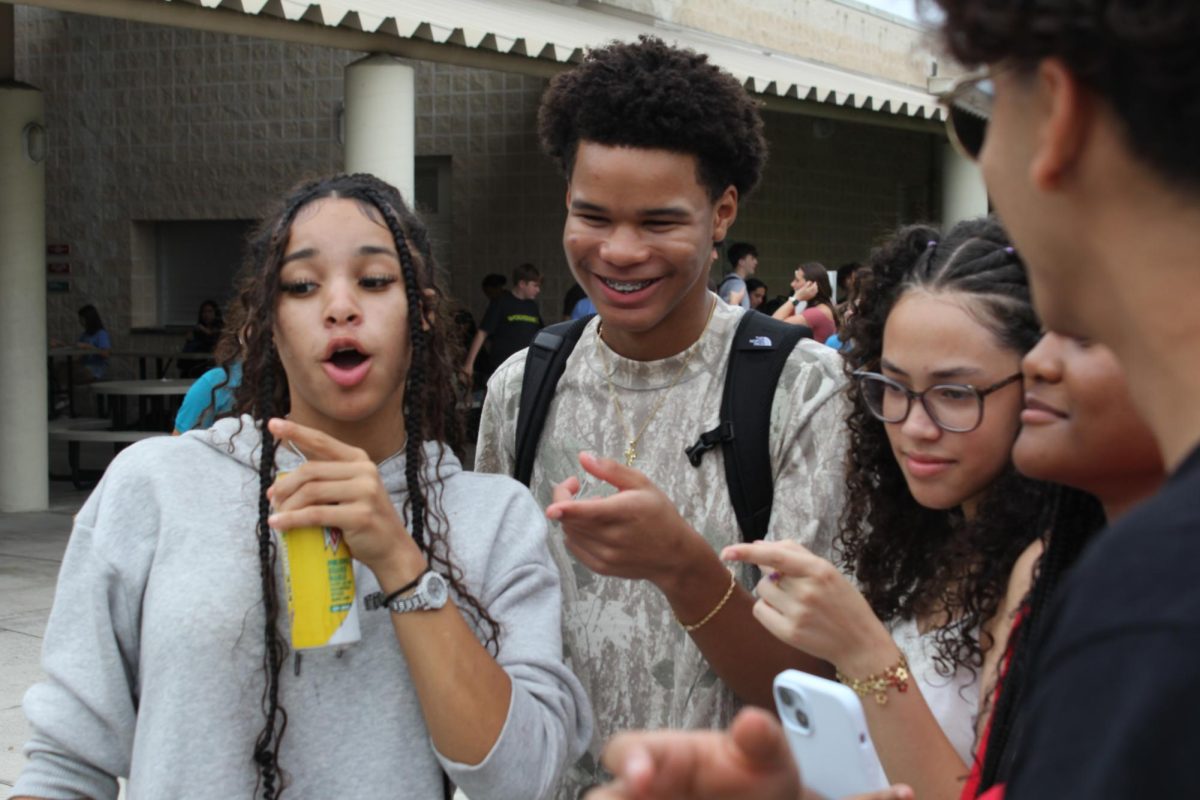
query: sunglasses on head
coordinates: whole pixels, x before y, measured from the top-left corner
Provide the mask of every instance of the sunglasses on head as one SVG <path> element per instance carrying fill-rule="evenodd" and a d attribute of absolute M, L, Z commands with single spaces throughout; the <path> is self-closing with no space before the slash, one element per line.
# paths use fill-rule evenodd
<path fill-rule="evenodd" d="M 954 147 L 965 157 L 973 161 L 978 159 L 986 137 L 988 122 L 991 116 L 995 93 L 991 70 L 969 74 L 960 79 L 947 91 L 937 96 L 944 109 L 948 136 Z"/>

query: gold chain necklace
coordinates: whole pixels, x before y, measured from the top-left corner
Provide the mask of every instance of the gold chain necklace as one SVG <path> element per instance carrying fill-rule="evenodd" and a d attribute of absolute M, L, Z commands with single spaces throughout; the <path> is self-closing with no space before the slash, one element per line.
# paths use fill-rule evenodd
<path fill-rule="evenodd" d="M 717 304 L 715 297 L 711 304 L 705 324 L 700 335 L 687 355 L 671 383 L 662 394 L 643 422 L 635 435 L 630 435 L 630 427 L 626 420 L 622 406 L 617 396 L 612 377 L 614 370 L 610 366 L 601 341 L 602 320 L 597 329 L 596 349 L 602 362 L 611 401 L 615 409 L 623 431 L 627 438 L 628 444 L 623 454 L 625 466 L 632 467 L 638 456 L 637 445 L 649 424 L 661 409 L 670 394 L 683 377 L 710 324 Z"/>

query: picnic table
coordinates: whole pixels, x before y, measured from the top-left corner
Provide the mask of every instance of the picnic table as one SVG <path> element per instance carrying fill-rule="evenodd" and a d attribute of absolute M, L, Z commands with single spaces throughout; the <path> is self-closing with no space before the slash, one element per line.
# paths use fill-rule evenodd
<path fill-rule="evenodd" d="M 148 380 L 148 359 L 154 359 L 156 367 L 154 378 L 164 379 L 174 359 L 213 361 L 215 357 L 213 353 L 184 353 L 176 349 L 115 349 L 110 351 L 109 358 L 118 357 L 137 358 L 139 365 L 139 379 Z M 75 380 L 73 358 L 96 355 L 97 350 L 69 345 L 48 348 L 48 372 L 53 375 L 53 359 L 58 358 L 65 358 L 67 362 L 66 378 L 67 384 L 68 416 L 73 418 L 77 416 L 74 401 L 74 386 Z"/>
<path fill-rule="evenodd" d="M 90 488 L 104 471 L 84 468 L 81 464 L 80 446 L 84 443 L 111 444 L 114 455 L 121 449 L 142 439 L 169 434 L 173 428 L 173 411 L 193 383 L 192 379 L 134 380 L 102 381 L 91 384 L 92 392 L 107 399 L 112 418 L 86 418 L 76 417 L 50 422 L 49 440 L 67 443 L 70 469 L 69 478 L 78 489 Z M 132 425 L 127 424 L 127 400 L 132 397 L 138 399 L 138 415 Z M 63 477 L 51 475 L 52 480 Z"/>
<path fill-rule="evenodd" d="M 65 358 L 67 362 L 66 379 L 67 383 L 68 413 L 69 417 L 75 417 L 76 413 L 74 405 L 74 368 L 73 361 L 75 357 L 82 357 L 90 355 L 96 355 L 98 351 L 92 348 L 87 348 L 70 345 L 49 348 L 47 354 L 47 364 L 48 374 L 54 375 L 53 364 L 54 358 Z"/>
<path fill-rule="evenodd" d="M 137 358 L 139 363 L 139 378 L 143 380 L 148 379 L 147 363 L 149 359 L 155 359 L 156 371 L 155 378 L 164 380 L 173 360 L 192 360 L 213 362 L 215 358 L 214 353 L 196 352 L 182 352 L 179 348 L 173 349 L 127 349 L 113 350 L 111 356 Z"/>
<path fill-rule="evenodd" d="M 49 437 L 51 442 L 65 442 L 68 450 L 69 475 L 50 475 L 51 480 L 70 480 L 77 489 L 90 489 L 103 473 L 103 469 L 85 468 L 81 463 L 81 443 L 111 444 L 114 455 L 126 446 L 146 438 L 168 435 L 163 431 L 110 430 L 111 421 L 104 418 L 79 418 L 54 420 L 49 423 Z"/>
<path fill-rule="evenodd" d="M 194 379 L 164 379 L 104 381 L 91 384 L 92 391 L 98 395 L 111 398 L 112 430 L 130 429 L 126 422 L 128 398 L 135 397 L 138 401 L 138 417 L 131 429 L 169 432 L 173 421 L 168 412 L 176 408 L 193 383 Z M 174 403 L 171 398 L 178 398 Z"/>

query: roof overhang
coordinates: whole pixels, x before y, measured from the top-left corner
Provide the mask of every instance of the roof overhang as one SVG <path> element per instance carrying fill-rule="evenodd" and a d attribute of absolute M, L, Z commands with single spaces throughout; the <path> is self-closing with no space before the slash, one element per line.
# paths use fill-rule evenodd
<path fill-rule="evenodd" d="M 693 29 L 587 2 L 570 4 L 541 0 L 230 0 L 21 0 L 22 4 L 151 23 L 286 40 L 366 52 L 384 52 L 410 58 L 548 76 L 582 60 L 586 49 L 614 40 L 629 41 L 646 32 L 707 54 L 712 62 L 734 74 L 751 91 L 763 97 L 767 107 L 830 116 L 845 116 L 881 124 L 925 129 L 942 115 L 935 98 L 925 90 L 853 72 Z"/>

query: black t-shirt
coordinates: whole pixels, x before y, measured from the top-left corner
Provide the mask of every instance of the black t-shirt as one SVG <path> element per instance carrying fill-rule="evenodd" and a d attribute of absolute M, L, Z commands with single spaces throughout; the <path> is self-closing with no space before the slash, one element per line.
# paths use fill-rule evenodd
<path fill-rule="evenodd" d="M 576 282 L 567 292 L 564 298 L 562 316 L 565 319 L 570 317 L 576 305 L 586 294 L 582 287 Z"/>
<path fill-rule="evenodd" d="M 492 301 L 485 313 L 479 327 L 488 334 L 492 365 L 498 366 L 514 353 L 529 346 L 543 325 L 538 306 L 534 300 L 522 300 L 515 297 L 509 292 L 505 292 Z"/>
<path fill-rule="evenodd" d="M 1084 798 L 1179 798 L 1200 796 L 1195 760 L 1200 747 L 1200 447 L 1188 457 L 1156 496 L 1139 506 L 1099 536 L 1061 586 L 1057 601 L 1049 609 L 1046 634 L 1037 645 L 1027 706 L 1018 723 L 1019 739 L 1005 800 Z"/>

